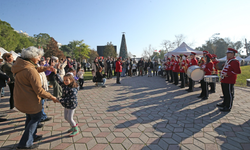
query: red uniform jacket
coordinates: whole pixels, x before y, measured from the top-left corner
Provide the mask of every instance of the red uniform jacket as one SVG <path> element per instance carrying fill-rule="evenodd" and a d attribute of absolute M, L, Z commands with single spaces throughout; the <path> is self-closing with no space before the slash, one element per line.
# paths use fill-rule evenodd
<path fill-rule="evenodd" d="M 238 60 L 235 59 L 235 56 L 234 58 L 227 60 L 227 61 L 222 71 L 221 70 L 221 75 L 225 74 L 226 73 L 227 73 L 227 77 L 222 77 L 221 79 L 221 83 L 235 84 L 236 83 L 237 75 L 237 74 L 241 74 L 240 64 Z"/>
<path fill-rule="evenodd" d="M 186 72 L 184 70 L 185 64 L 185 60 L 182 60 L 180 70 L 181 74 L 182 73 Z"/>
<path fill-rule="evenodd" d="M 214 62 L 213 60 L 214 68 L 215 73 L 213 73 L 217 75 L 218 73 L 218 69 L 217 71 L 216 65 L 220 62 L 216 60 Z"/>
<path fill-rule="evenodd" d="M 173 71 L 174 72 L 180 72 L 179 60 L 178 60 L 174 62 Z"/>
<path fill-rule="evenodd" d="M 192 58 L 194 59 L 191 59 L 190 66 L 197 65 L 198 65 L 197 59 L 196 58 Z"/>
<path fill-rule="evenodd" d="M 168 70 L 173 70 L 173 67 L 175 60 L 171 60 L 170 63 L 170 69 Z"/>
<path fill-rule="evenodd" d="M 166 62 L 164 63 L 165 67 L 165 70 L 168 70 L 168 62 Z"/>
<path fill-rule="evenodd" d="M 204 72 L 205 70 L 205 75 L 211 75 L 213 71 L 214 67 L 213 63 L 211 62 L 208 63 L 203 65 L 205 65 Z"/>
<path fill-rule="evenodd" d="M 122 72 L 122 63 L 120 61 L 116 61 L 116 72 Z"/>

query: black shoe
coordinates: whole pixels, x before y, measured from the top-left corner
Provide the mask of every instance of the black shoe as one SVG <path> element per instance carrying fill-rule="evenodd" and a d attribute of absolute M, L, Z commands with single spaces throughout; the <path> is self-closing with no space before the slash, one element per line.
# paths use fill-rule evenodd
<path fill-rule="evenodd" d="M 203 96 L 199 95 L 201 96 L 196 97 L 199 98 L 203 98 Z"/>
<path fill-rule="evenodd" d="M 45 119 L 40 121 L 40 122 L 44 122 L 49 121 L 53 118 L 52 117 L 48 117 Z"/>
<path fill-rule="evenodd" d="M 227 112 L 232 111 L 228 108 L 226 107 L 222 107 L 224 108 L 220 109 L 220 111 Z"/>
<path fill-rule="evenodd" d="M 36 142 L 41 140 L 42 139 L 42 135 L 37 135 L 36 138 L 35 137 L 33 142 Z"/>
<path fill-rule="evenodd" d="M 215 91 L 213 91 L 209 90 L 210 95 L 211 93 L 215 93 Z"/>
<path fill-rule="evenodd" d="M 220 96 L 220 98 L 224 98 L 224 96 Z"/>
<path fill-rule="evenodd" d="M 185 88 L 183 86 L 179 86 L 181 88 Z"/>
<path fill-rule="evenodd" d="M 19 147 L 18 145 L 17 149 L 34 149 L 39 147 L 39 145 L 37 144 L 33 144 L 32 146 L 28 147 Z"/>
<path fill-rule="evenodd" d="M 4 95 L 1 95 L 1 97 L 4 97 Z"/>
<path fill-rule="evenodd" d="M 209 98 L 207 97 L 203 97 L 202 100 L 207 100 Z"/>
<path fill-rule="evenodd" d="M 84 87 L 80 87 L 80 89 L 84 89 Z"/>
<path fill-rule="evenodd" d="M 218 107 L 224 107 L 224 104 L 222 103 L 218 104 L 215 105 Z"/>
<path fill-rule="evenodd" d="M 0 118 L 0 122 L 8 121 L 7 120 L 7 119 Z"/>
<path fill-rule="evenodd" d="M 37 125 L 37 128 L 42 128 L 44 125 L 40 123 L 40 124 Z"/>
<path fill-rule="evenodd" d="M 193 90 L 187 90 L 187 92 L 193 92 Z"/>
<path fill-rule="evenodd" d="M 122 84 L 119 82 L 117 82 L 117 84 Z"/>

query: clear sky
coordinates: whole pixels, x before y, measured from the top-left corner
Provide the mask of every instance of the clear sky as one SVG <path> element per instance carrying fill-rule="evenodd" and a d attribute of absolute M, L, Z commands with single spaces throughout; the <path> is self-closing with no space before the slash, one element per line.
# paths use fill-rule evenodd
<path fill-rule="evenodd" d="M 97 45 L 105 45 L 111 41 L 117 48 L 119 53 L 122 35 L 123 31 L 125 34 L 128 52 L 130 52 L 138 57 L 141 57 L 142 51 L 151 44 L 155 49 L 159 50 L 162 48 L 161 44 L 163 40 L 167 40 L 174 41 L 175 35 L 182 34 L 186 37 L 186 43 L 194 42 L 193 48 L 200 46 L 215 33 L 220 33 L 219 37 L 223 38 L 228 37 L 233 41 L 237 41 L 246 38 L 250 41 L 250 8 L 250 0 L 170 0 L 0 0 L 0 19 L 9 23 L 16 30 L 21 30 L 31 35 L 42 33 L 47 33 L 60 43 L 67 44 L 71 41 L 76 40 L 83 40 L 92 48 L 96 49 Z"/>

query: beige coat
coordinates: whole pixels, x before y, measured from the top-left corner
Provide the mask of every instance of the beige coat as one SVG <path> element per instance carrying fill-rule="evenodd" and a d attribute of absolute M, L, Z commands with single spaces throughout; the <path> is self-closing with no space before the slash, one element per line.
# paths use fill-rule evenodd
<path fill-rule="evenodd" d="M 14 104 L 17 109 L 22 112 L 28 114 L 35 114 L 41 111 L 42 110 L 41 97 L 49 99 L 52 99 L 53 96 L 48 92 L 45 91 L 42 87 L 41 80 L 38 71 L 42 72 L 46 70 L 46 67 L 40 67 L 36 68 L 31 62 L 24 60 L 21 58 L 17 58 L 16 62 L 13 65 L 11 70 L 15 76 L 14 100 Z"/>

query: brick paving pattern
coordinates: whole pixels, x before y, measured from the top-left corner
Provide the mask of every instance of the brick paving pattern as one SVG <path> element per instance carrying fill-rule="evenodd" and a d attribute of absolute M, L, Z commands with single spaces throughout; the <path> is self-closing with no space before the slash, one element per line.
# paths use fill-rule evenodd
<path fill-rule="evenodd" d="M 202 100 L 197 98 L 200 92 L 199 84 L 195 84 L 195 92 L 187 93 L 186 90 L 172 84 L 166 83 L 164 78 L 160 77 L 127 77 L 121 78 L 121 85 L 115 84 L 115 78 L 107 80 L 107 88 L 95 87 L 93 82 L 89 81 L 85 82 L 84 86 L 84 90 L 79 91 L 78 98 L 79 103 L 74 118 L 79 125 L 80 130 L 80 134 L 74 137 L 68 137 L 69 133 L 65 132 L 69 129 L 69 124 L 64 120 L 63 111 L 63 107 L 59 104 L 55 104 L 51 101 L 47 101 L 49 107 L 44 109 L 48 116 L 53 117 L 51 121 L 45 122 L 43 128 L 38 129 L 38 134 L 43 134 L 43 139 L 38 142 L 40 149 L 91 150 L 118 150 L 123 149 L 136 150 L 141 149 L 146 150 L 150 149 L 155 150 L 167 149 L 172 150 L 196 150 L 200 149 L 213 150 L 225 150 L 250 149 L 250 89 L 235 87 L 235 98 L 232 111 L 228 113 L 219 111 L 216 104 L 222 100 L 219 96 L 221 96 L 220 84 L 217 84 L 217 92 L 209 95 L 209 100 Z M 8 122 L 0 122 L 0 150 L 15 149 L 23 133 L 25 116 L 23 113 L 17 112 L 7 114 Z M 7 111 L 9 108 L 8 95 L 1 100 L 0 105 L 1 111 Z"/>

